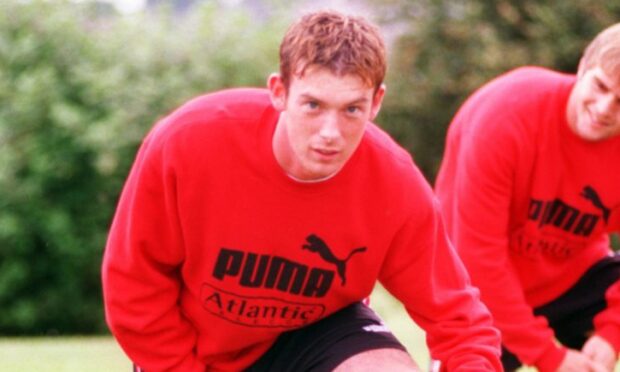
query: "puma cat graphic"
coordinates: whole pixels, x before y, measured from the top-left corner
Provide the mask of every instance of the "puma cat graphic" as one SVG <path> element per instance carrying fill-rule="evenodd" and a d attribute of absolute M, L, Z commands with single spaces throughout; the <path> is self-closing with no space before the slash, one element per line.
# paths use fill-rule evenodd
<path fill-rule="evenodd" d="M 323 260 L 336 266 L 338 274 L 341 279 L 341 284 L 344 286 L 346 282 L 346 278 L 345 274 L 346 270 L 346 265 L 348 261 L 354 254 L 364 252 L 368 249 L 365 247 L 354 248 L 345 259 L 340 259 L 334 255 L 329 247 L 321 238 L 314 234 L 311 234 L 306 237 L 307 244 L 302 244 L 302 249 L 306 249 L 312 252 L 318 253 Z"/>
<path fill-rule="evenodd" d="M 605 206 L 602 202 L 598 194 L 592 186 L 586 185 L 583 189 L 580 195 L 591 202 L 595 207 L 601 210 L 605 223 L 607 223 L 611 212 L 610 209 Z"/>

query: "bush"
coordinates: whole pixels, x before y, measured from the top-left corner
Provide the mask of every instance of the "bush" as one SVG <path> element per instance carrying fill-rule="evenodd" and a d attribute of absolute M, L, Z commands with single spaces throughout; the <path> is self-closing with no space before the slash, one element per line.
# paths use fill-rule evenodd
<path fill-rule="evenodd" d="M 381 119 L 387 129 L 394 134 L 401 143 L 411 151 L 429 180 L 433 182 L 442 156 L 446 129 L 452 117 L 465 98 L 486 81 L 516 66 L 538 65 L 568 72 L 575 72 L 582 50 L 595 34 L 620 19 L 620 3 L 615 0 L 594 1 L 570 0 L 544 2 L 533 0 L 486 0 L 468 1 L 446 0 L 385 0 L 383 6 L 376 9 L 385 24 L 399 25 L 400 35 L 393 46 L 388 85 L 388 94 Z"/>
<path fill-rule="evenodd" d="M 243 85 L 264 85 L 267 73 L 277 68 L 277 41 L 282 30 L 273 31 L 277 25 L 254 22 L 246 12 L 228 10 L 222 18 L 222 9 L 213 5 L 203 7 L 183 21 L 172 14 L 154 13 L 132 18 L 119 18 L 109 9 L 63 2 L 32 2 L 10 1 L 3 3 L 0 15 L 0 197 L 0 334 L 91 333 L 105 330 L 101 303 L 100 263 L 107 232 L 119 193 L 141 139 L 156 119 L 194 95 L 223 87 Z"/>

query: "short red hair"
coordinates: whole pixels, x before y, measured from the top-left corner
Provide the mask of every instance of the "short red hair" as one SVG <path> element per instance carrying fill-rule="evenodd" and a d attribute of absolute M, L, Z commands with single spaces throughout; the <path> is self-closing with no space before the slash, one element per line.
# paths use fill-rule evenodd
<path fill-rule="evenodd" d="M 320 11 L 305 15 L 289 27 L 280 46 L 280 72 L 283 83 L 288 88 L 293 74 L 300 76 L 310 67 L 320 67 L 325 68 L 338 75 L 353 74 L 357 75 L 377 90 L 383 82 L 386 72 L 386 55 L 384 42 L 377 27 L 361 17 L 345 15 L 335 11 Z"/>

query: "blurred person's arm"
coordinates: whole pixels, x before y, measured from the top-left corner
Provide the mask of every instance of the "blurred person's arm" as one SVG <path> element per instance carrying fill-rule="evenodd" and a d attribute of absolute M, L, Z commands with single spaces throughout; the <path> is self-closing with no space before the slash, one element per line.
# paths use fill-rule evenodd
<path fill-rule="evenodd" d="M 523 118 L 507 107 L 505 96 L 512 94 L 506 83 L 499 94 L 496 87 L 470 99 L 455 117 L 450 126 L 443 162 L 435 186 L 450 236 L 471 277 L 473 284 L 480 289 L 482 300 L 492 313 L 495 325 L 502 332 L 502 344 L 524 363 L 537 366 L 542 372 L 555 371 L 565 356 L 566 349 L 556 342 L 554 333 L 545 318 L 535 315 L 532 307 L 526 301 L 523 288 L 516 270 L 509 257 L 509 226 L 512 196 L 515 191 L 515 175 L 519 159 L 523 159 L 533 144 L 531 139 L 522 143 L 523 129 L 516 124 Z"/>

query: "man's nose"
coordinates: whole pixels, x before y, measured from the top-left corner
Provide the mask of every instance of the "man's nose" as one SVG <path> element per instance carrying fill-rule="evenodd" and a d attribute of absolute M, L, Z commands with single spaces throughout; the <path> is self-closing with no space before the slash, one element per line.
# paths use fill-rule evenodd
<path fill-rule="evenodd" d="M 319 132 L 319 135 L 326 140 L 330 141 L 335 139 L 339 137 L 340 135 L 339 123 L 339 119 L 337 113 L 327 113 L 323 119 L 324 119 L 322 123 L 321 128 Z"/>

